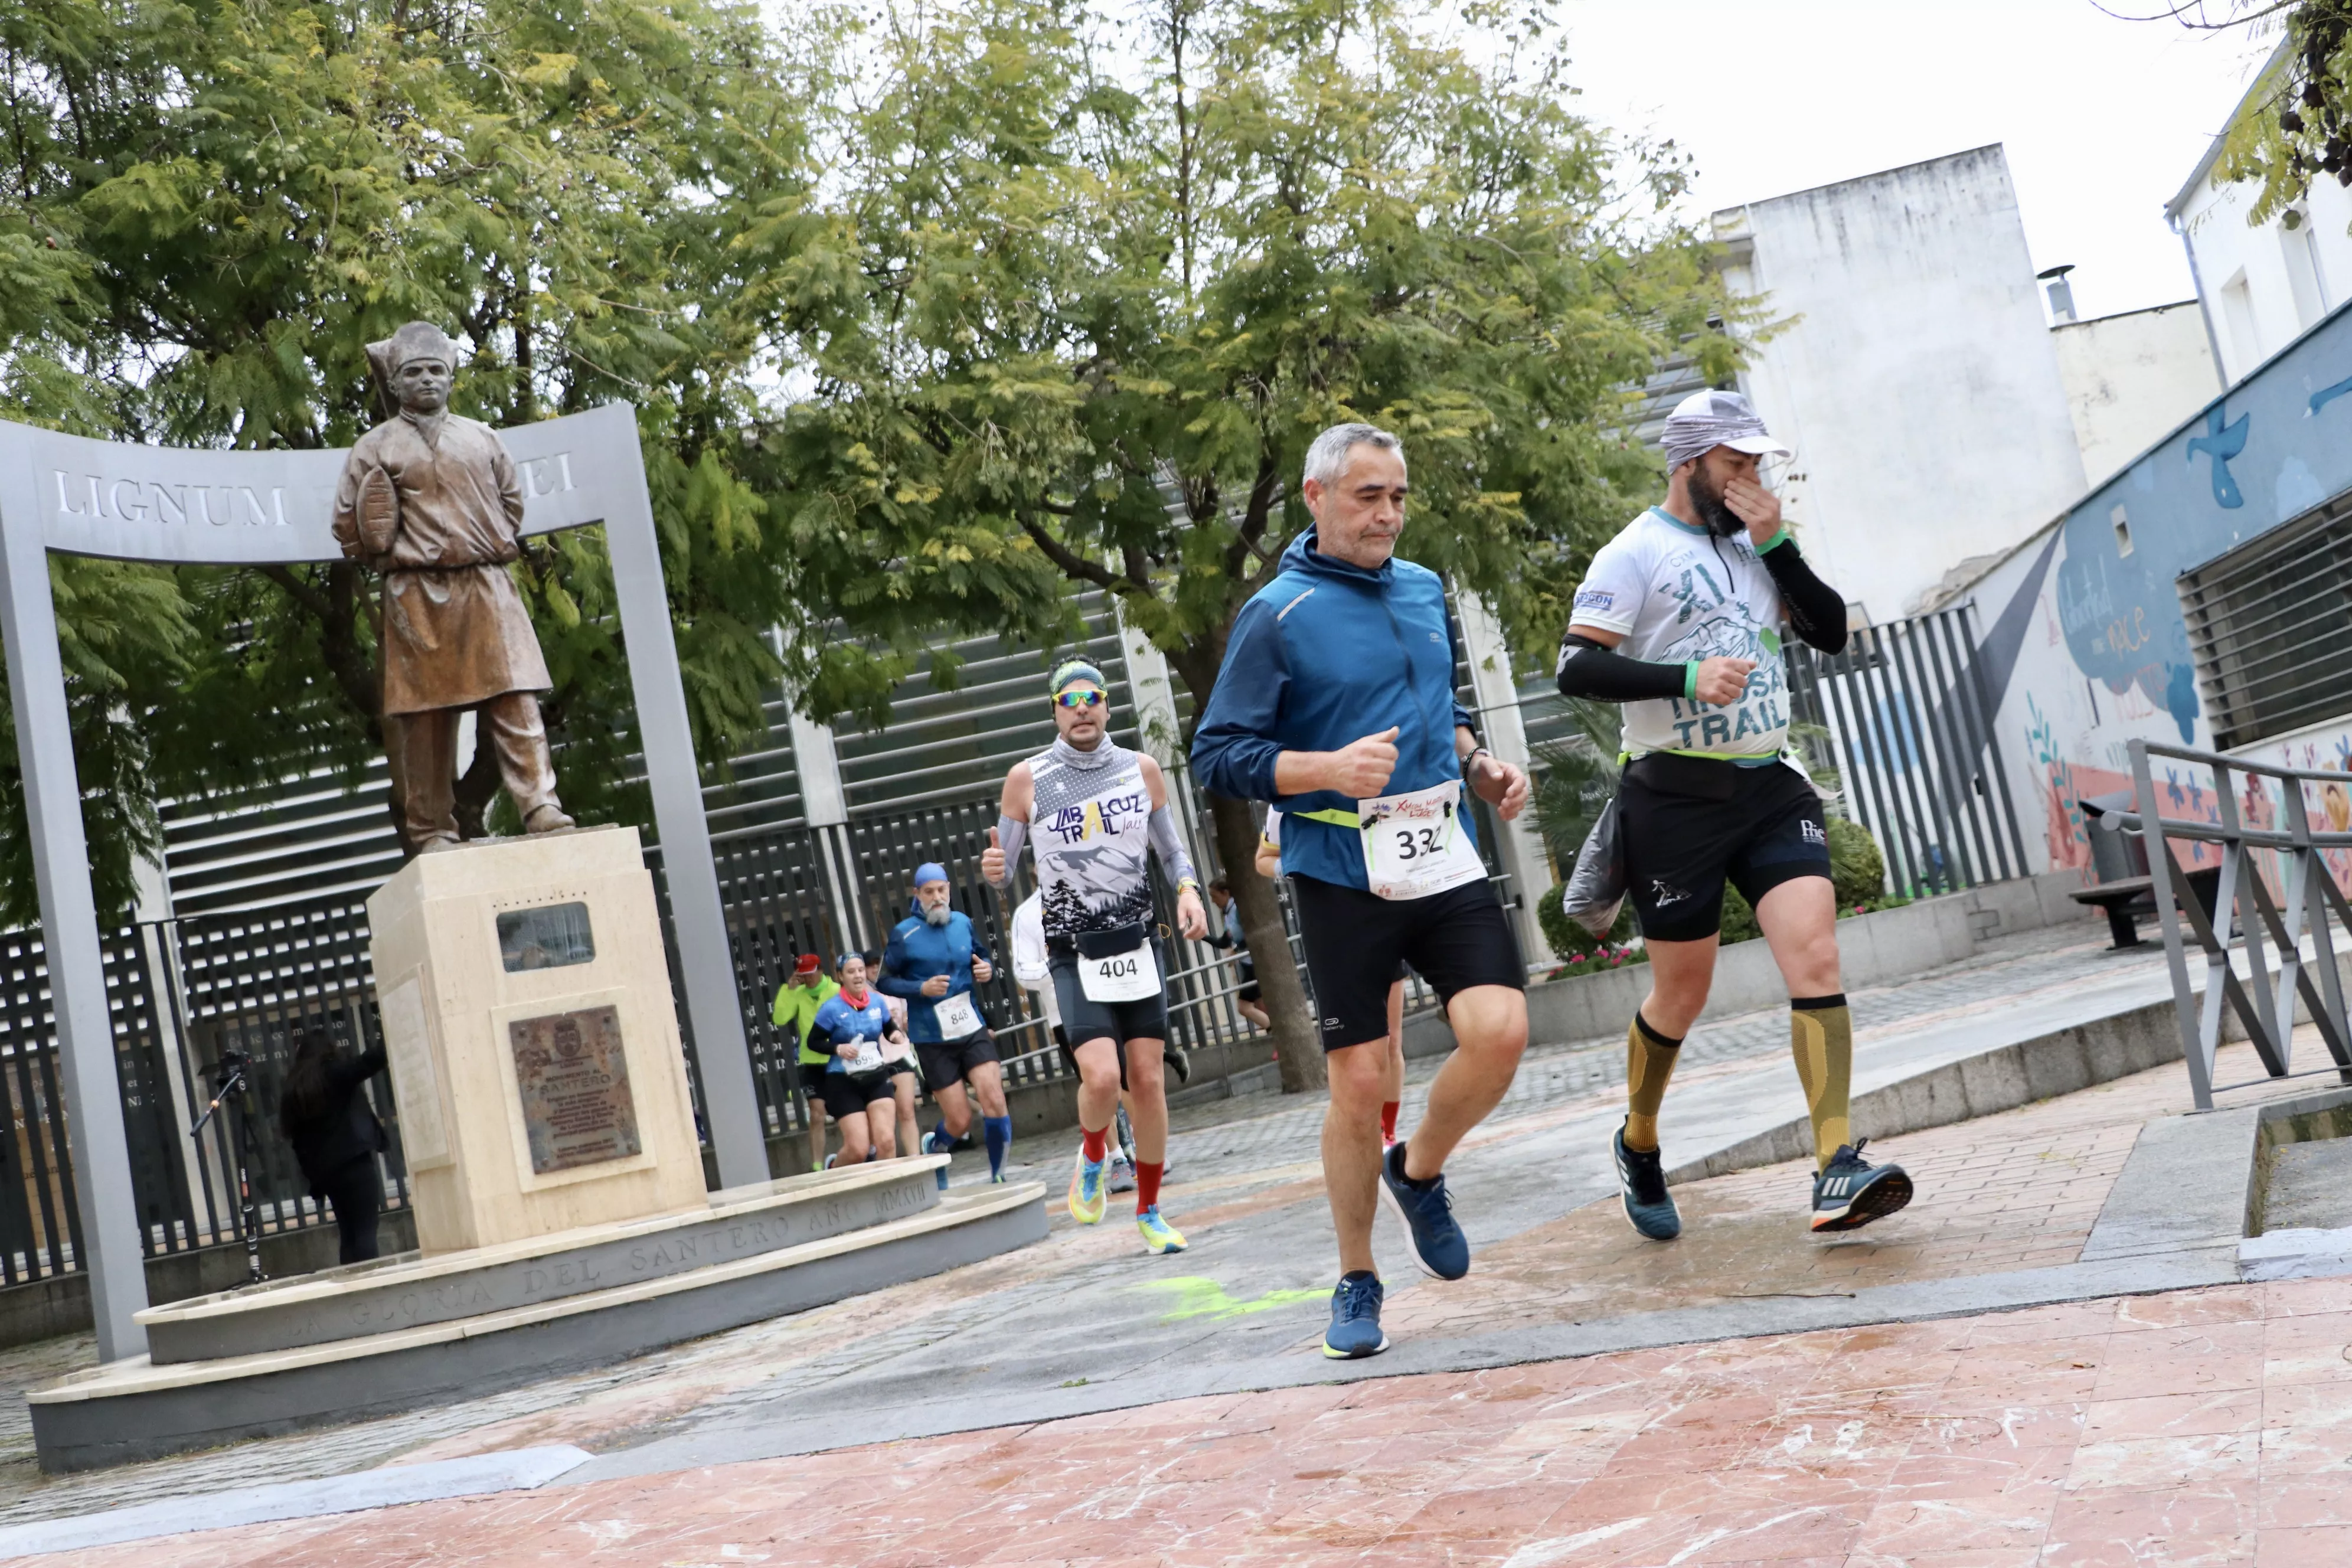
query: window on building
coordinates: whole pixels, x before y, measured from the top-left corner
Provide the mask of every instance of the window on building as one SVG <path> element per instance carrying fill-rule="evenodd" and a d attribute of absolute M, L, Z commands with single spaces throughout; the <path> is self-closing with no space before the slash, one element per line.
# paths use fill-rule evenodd
<path fill-rule="evenodd" d="M 2181 574 L 2177 586 L 2217 749 L 2229 751 L 2352 712 L 2352 663 L 2344 654 L 2352 645 L 2352 493 L 2347 493 Z"/>
<path fill-rule="evenodd" d="M 2315 248 L 2313 226 L 2303 210 L 2291 207 L 2283 216 L 2278 233 L 2290 289 L 2299 324 L 2305 330 L 2317 322 L 2327 310 L 2326 294 Z"/>
<path fill-rule="evenodd" d="M 2231 377 L 2233 381 L 2250 373 L 2264 358 L 2256 328 L 2251 290 L 2244 272 L 2242 268 L 2224 284 L 2220 291 L 2224 319 L 2230 337 L 2230 353 L 2233 362 Z"/>

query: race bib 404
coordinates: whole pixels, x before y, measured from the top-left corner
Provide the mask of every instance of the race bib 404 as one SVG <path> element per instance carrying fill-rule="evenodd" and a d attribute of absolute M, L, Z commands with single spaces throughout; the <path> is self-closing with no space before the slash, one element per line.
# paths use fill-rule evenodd
<path fill-rule="evenodd" d="M 1461 784 L 1452 781 L 1423 790 L 1358 802 L 1369 887 L 1375 895 L 1391 900 L 1425 898 L 1486 876 L 1486 868 L 1461 819 L 1463 807 Z"/>
<path fill-rule="evenodd" d="M 1099 957 L 1078 957 L 1077 967 L 1082 992 L 1090 1000 L 1102 1003 L 1143 1001 L 1158 994 L 1161 984 L 1152 944 L 1148 938 L 1132 950 Z"/>

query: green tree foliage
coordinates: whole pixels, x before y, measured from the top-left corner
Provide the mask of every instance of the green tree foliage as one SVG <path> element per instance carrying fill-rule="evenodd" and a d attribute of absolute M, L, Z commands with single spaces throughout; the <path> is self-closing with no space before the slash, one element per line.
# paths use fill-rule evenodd
<path fill-rule="evenodd" d="M 1660 216 L 1684 177 L 1671 149 L 1616 144 L 1573 112 L 1563 53 L 1546 11 L 1473 3 L 1444 16 L 1391 0 L 1159 0 L 1136 7 L 1041 0 L 886 4 L 862 40 L 831 145 L 847 223 L 839 307 L 796 344 L 814 394 L 768 433 L 807 595 L 835 607 L 863 648 L 814 626 L 785 656 L 817 711 L 855 707 L 876 689 L 872 660 L 905 658 L 933 627 L 1005 628 L 1043 643 L 1072 632 L 1071 586 L 1105 589 L 1164 651 L 1197 708 L 1212 689 L 1233 616 L 1308 521 L 1295 486 L 1306 444 L 1333 421 L 1369 417 L 1404 436 L 1415 495 L 1402 552 L 1488 596 L 1519 647 L 1549 647 L 1589 552 L 1656 492 L 1654 461 L 1626 438 L 1627 387 L 1677 345 L 1718 372 L 1730 363 L 1721 299 L 1696 238 Z M 1287 1085 L 1319 1077 L 1320 1064 L 1297 997 L 1270 992 Z M 1272 891 L 1245 875 L 1236 891 L 1254 947 L 1280 942 Z M 1227 868 L 1248 865 L 1255 830 L 1239 802 L 1218 805 L 1217 840 Z"/>
<path fill-rule="evenodd" d="M 2224 180 L 2258 182 L 2260 192 L 2247 216 L 2250 224 L 2265 224 L 2302 200 L 2315 179 L 2326 177 L 2352 187 L 2352 0 L 2295 0 L 2284 4 L 2265 3 L 2232 6 L 2237 15 L 2227 20 L 2208 20 L 2200 8 L 2190 25 L 2203 26 L 2244 26 L 2280 36 L 2284 45 L 2245 100 L 2227 132 L 2217 173 Z M 2289 222 L 2306 221 L 2298 213 Z"/>
<path fill-rule="evenodd" d="M 412 317 L 439 321 L 468 348 L 455 405 L 499 426 L 626 399 L 637 405 L 698 744 L 711 758 L 765 732 L 760 690 L 779 670 L 766 631 L 792 613 L 785 555 L 742 436 L 774 374 L 769 343 L 806 323 L 790 313 L 792 267 L 826 227 L 810 207 L 805 101 L 823 86 L 750 5 L 704 0 L 18 0 L 0 21 L 0 416 L 119 439 L 243 448 L 342 447 L 384 414 L 367 378 L 362 345 Z M 353 769 L 380 744 L 372 585 L 346 564 L 252 573 L 56 564 L 81 774 L 103 907 L 123 907 L 131 854 L 152 841 L 155 798 L 237 789 L 322 757 Z M 590 820 L 642 816 L 621 779 L 631 709 L 602 535 L 585 530 L 535 545 L 517 571 L 557 683 L 549 707 L 568 805 Z M 0 752 L 0 920 L 25 921 L 33 905 L 12 744 Z M 494 790 L 488 747 L 460 793 L 472 832 Z"/>

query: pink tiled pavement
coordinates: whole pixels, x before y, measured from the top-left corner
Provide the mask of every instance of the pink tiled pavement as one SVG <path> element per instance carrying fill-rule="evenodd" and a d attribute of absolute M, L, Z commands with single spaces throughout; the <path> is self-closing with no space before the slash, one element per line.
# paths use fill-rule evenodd
<path fill-rule="evenodd" d="M 2170 1063 L 2074 1093 L 1985 1117 L 1872 1143 L 1869 1156 L 1901 1163 L 1916 1180 L 1919 1199 L 1900 1215 L 1855 1232 L 1814 1237 L 1805 1227 L 1813 1164 L 1801 1160 L 1676 1185 L 1674 1191 L 1686 1227 L 1683 1241 L 1664 1247 L 1634 1235 L 1613 1195 L 1479 1250 L 1473 1274 L 1455 1287 L 1403 1291 L 1383 1316 L 1390 1333 L 1479 1334 L 1537 1322 L 1578 1321 L 1729 1299 L 1848 1293 L 1873 1286 L 2048 1267 L 2075 1261 L 2146 1121 L 2189 1109 L 2184 1068 Z M 2234 1046 L 2222 1053 L 2221 1070 L 2250 1078 L 2259 1071 L 2251 1046 Z M 1670 1092 L 1662 1123 L 1672 1159 L 1674 1101 Z M 2284 1081 L 2271 1094 L 2310 1092 L 2307 1080 Z"/>
<path fill-rule="evenodd" d="M 1029 1426 L 140 1543 L 80 1554 L 88 1568 L 227 1568 L 233 1564 L 771 1564 L 908 1568 L 970 1564 L 1492 1564 L 1506 1568 L 1996 1568 L 2236 1564 L 2263 1568 L 2352 1564 L 2352 1279 L 2230 1287 L 1951 1320 L 1633 1352 L 1472 1374 L 1438 1374 L 1196 1400 Z"/>

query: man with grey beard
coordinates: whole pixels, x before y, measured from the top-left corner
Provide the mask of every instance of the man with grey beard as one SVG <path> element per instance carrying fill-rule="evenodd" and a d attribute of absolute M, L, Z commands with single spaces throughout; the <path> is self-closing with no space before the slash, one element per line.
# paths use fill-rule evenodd
<path fill-rule="evenodd" d="M 890 932 L 877 989 L 908 1002 L 908 1033 L 917 1048 L 927 1089 L 940 1108 L 941 1121 L 921 1145 L 924 1152 L 946 1152 L 972 1125 L 971 1096 L 978 1098 L 992 1183 L 1001 1183 L 1012 1131 L 998 1056 L 974 989 L 992 979 L 992 963 L 967 914 L 951 908 L 951 889 L 944 865 L 928 861 L 917 868 L 915 910 Z M 944 1168 L 938 1184 L 947 1186 Z"/>

